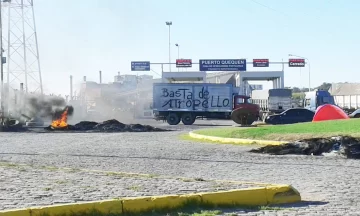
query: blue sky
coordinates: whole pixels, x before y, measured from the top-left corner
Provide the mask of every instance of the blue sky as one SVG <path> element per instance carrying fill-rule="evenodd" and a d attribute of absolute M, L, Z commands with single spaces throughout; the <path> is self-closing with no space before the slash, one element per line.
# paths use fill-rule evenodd
<path fill-rule="evenodd" d="M 174 22 L 171 28 L 172 58 L 173 62 L 177 56 L 176 42 L 180 44 L 180 58 L 192 58 L 194 63 L 201 59 L 225 59 L 246 58 L 250 61 L 254 58 L 267 58 L 271 61 L 287 60 L 290 53 L 306 57 L 310 60 L 312 87 L 323 82 L 360 82 L 358 64 L 360 46 L 358 22 L 360 18 L 360 0 L 305 0 L 301 1 L 289 0 L 197 0 L 77 0 L 70 3 L 54 0 L 34 0 L 44 89 L 48 92 L 68 94 L 69 89 L 69 76 L 73 74 L 75 84 L 80 82 L 85 74 L 88 80 L 98 81 L 98 71 L 103 70 L 103 82 L 111 82 L 119 70 L 123 74 L 136 74 L 130 71 L 130 61 L 168 62 L 168 27 L 164 24 L 167 20 Z M 285 68 L 285 86 L 308 86 L 308 68 Z M 280 66 L 271 65 L 267 70 L 281 70 Z M 152 66 L 153 70 L 160 73 L 162 69 L 158 66 Z M 138 74 L 148 73 L 157 76 L 154 72 L 142 72 Z M 249 64 L 248 70 L 254 70 Z M 195 65 L 192 70 L 198 70 Z"/>

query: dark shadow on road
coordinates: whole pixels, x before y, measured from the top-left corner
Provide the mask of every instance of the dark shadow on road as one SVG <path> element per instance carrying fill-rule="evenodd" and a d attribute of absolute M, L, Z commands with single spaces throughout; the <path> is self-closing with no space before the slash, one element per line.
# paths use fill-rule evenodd
<path fill-rule="evenodd" d="M 274 206 L 288 208 L 290 207 L 295 208 L 307 207 L 312 206 L 316 206 L 329 204 L 329 202 L 317 201 L 302 201 L 298 203 L 289 204 L 275 205 L 271 205 Z"/>
<path fill-rule="evenodd" d="M 236 212 L 240 212 L 249 213 L 263 211 L 270 211 L 274 212 L 279 211 L 296 211 L 296 208 L 307 208 L 313 206 L 325 205 L 329 203 L 330 202 L 312 201 L 301 201 L 301 202 L 289 204 L 283 204 L 264 206 L 258 207 L 240 208 L 222 209 L 222 212 L 225 213 L 230 214 Z"/>
<path fill-rule="evenodd" d="M 310 166 L 327 167 L 338 167 L 340 166 L 352 168 L 360 168 L 360 166 L 342 165 L 337 164 L 333 165 L 325 164 L 327 165 L 320 164 L 296 163 L 291 164 L 287 162 L 283 163 L 275 162 L 256 162 L 256 158 L 253 158 L 253 161 L 246 161 L 224 160 L 213 160 L 204 158 L 204 159 L 181 158 L 159 157 L 137 156 L 129 156 L 107 155 L 101 155 L 79 154 L 60 154 L 44 153 L 38 154 L 40 153 L 18 153 L 6 152 L 2 152 L 0 155 L 14 155 L 37 156 L 48 156 L 52 157 L 56 156 L 79 157 L 102 158 L 108 158 L 131 159 L 137 159 L 141 160 L 145 159 L 152 160 L 158 160 L 181 161 L 203 162 L 212 163 L 223 163 L 246 164 L 269 165 L 273 165 L 296 166 L 307 166 L 312 165 Z M 343 160 L 348 160 L 350 159 L 343 158 Z M 270 160 L 273 158 L 267 158 Z M 323 156 L 318 156 L 321 157 Z M 280 158 L 275 158 L 278 159 Z"/>

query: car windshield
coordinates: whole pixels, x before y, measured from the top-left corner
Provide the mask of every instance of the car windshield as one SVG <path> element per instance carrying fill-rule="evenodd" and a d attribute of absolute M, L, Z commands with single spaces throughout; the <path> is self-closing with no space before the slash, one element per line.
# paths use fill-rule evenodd
<path fill-rule="evenodd" d="M 282 115 L 286 114 L 291 112 L 292 109 L 288 109 L 290 110 L 286 110 L 280 113 Z"/>

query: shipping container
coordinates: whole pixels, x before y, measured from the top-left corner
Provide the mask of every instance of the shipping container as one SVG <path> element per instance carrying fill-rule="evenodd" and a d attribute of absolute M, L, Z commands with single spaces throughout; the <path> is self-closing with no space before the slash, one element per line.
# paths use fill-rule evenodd
<path fill-rule="evenodd" d="M 360 95 L 335 95 L 333 96 L 336 104 L 340 107 L 346 109 L 356 109 L 360 108 Z"/>
<path fill-rule="evenodd" d="M 269 112 L 268 114 L 276 113 L 280 113 L 284 111 L 293 107 L 292 98 L 292 90 L 290 89 L 270 89 L 266 90 L 253 90 L 251 95 L 252 101 L 252 103 L 257 104 L 259 105 L 261 110 L 264 112 Z"/>

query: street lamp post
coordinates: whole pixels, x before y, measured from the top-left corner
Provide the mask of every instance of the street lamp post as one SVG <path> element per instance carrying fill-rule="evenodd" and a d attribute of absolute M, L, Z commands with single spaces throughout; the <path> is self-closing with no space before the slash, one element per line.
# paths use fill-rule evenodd
<path fill-rule="evenodd" d="M 170 31 L 172 23 L 172 21 L 166 21 L 166 25 L 169 26 L 169 72 L 171 72 L 171 39 L 170 41 L 171 37 L 171 33 L 170 32 L 172 31 Z"/>
<path fill-rule="evenodd" d="M 180 46 L 177 42 L 175 45 L 178 49 L 178 59 L 180 59 L 180 54 L 179 56 L 180 51 L 179 53 Z M 179 69 L 178 67 L 178 71 L 179 73 Z"/>
<path fill-rule="evenodd" d="M 308 82 L 309 87 L 308 90 L 310 93 L 311 89 L 311 82 L 310 84 L 311 79 L 311 75 L 310 62 L 308 58 L 296 55 L 290 54 L 288 55 L 291 56 L 301 58 L 306 59 L 308 64 L 309 69 Z"/>
<path fill-rule="evenodd" d="M 4 82 L 3 77 L 4 79 L 3 68 L 3 51 L 2 30 L 2 1 L 4 0 L 0 0 L 0 53 L 2 54 L 0 54 L 1 74 L 1 125 L 5 124 L 4 123 L 4 90 Z"/>
<path fill-rule="evenodd" d="M 178 59 L 180 59 L 179 53 L 180 45 L 179 44 L 175 44 L 176 47 L 177 45 L 178 51 Z"/>

